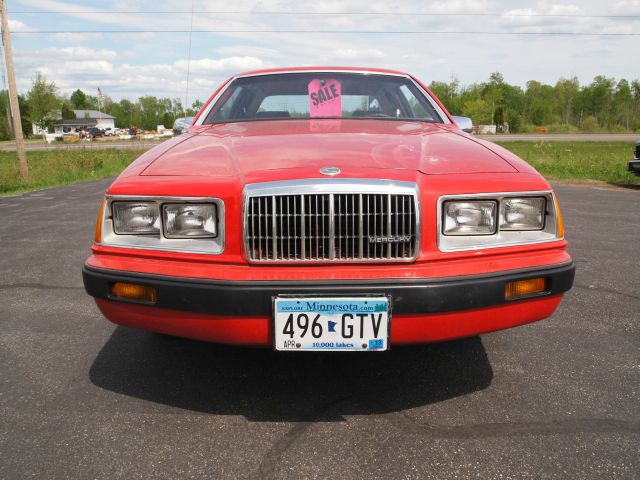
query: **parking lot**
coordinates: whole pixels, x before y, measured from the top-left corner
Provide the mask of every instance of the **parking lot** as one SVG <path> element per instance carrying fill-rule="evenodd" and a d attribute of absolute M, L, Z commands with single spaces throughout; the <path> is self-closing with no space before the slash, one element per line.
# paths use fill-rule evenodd
<path fill-rule="evenodd" d="M 0 478 L 310 478 L 640 478 L 640 191 L 556 185 L 577 270 L 576 283 L 555 315 L 548 320 L 502 332 L 441 344 L 394 349 L 384 354 L 279 354 L 267 350 L 235 348 L 160 336 L 116 326 L 104 320 L 82 286 L 81 265 L 88 254 L 99 199 L 109 179 L 0 199 Z"/>

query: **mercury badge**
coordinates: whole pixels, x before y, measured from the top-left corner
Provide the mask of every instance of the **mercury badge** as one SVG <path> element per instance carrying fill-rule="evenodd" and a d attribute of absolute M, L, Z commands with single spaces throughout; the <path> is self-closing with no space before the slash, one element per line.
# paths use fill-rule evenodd
<path fill-rule="evenodd" d="M 319 170 L 320 173 L 324 175 L 330 176 L 334 176 L 340 174 L 341 172 L 340 168 L 331 166 L 332 167 L 324 167 Z"/>

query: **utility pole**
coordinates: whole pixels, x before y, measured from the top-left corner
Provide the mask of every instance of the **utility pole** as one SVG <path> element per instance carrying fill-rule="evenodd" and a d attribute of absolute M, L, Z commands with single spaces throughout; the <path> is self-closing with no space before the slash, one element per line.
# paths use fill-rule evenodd
<path fill-rule="evenodd" d="M 2 41 L 4 48 L 5 58 L 7 70 L 8 84 L 9 101 L 11 109 L 13 125 L 20 170 L 20 176 L 23 183 L 28 181 L 29 174 L 20 114 L 12 53 L 8 23 L 6 5 L 6 0 L 0 0 L 2 19 Z"/>

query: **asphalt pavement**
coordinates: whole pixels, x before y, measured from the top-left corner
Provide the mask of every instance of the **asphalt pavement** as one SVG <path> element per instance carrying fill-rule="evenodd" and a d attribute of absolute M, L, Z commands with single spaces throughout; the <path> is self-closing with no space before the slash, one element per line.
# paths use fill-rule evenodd
<path fill-rule="evenodd" d="M 110 180 L 103 180 L 0 199 L 0 478 L 94 479 L 215 478 L 287 479 L 434 478 L 567 478 L 571 479 L 640 478 L 640 204 L 640 192 L 557 185 L 577 271 L 576 283 L 552 318 L 537 323 L 469 339 L 426 346 L 397 348 L 383 354 L 278 354 L 269 350 L 236 348 L 160 336 L 113 325 L 104 319 L 82 287 L 81 266 L 89 251 L 99 199 Z"/>

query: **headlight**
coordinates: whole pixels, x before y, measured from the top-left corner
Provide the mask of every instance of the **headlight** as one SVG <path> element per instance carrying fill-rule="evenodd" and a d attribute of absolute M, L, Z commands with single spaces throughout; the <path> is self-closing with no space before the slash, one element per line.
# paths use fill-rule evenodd
<path fill-rule="evenodd" d="M 500 230 L 541 230 L 544 225 L 544 221 L 546 206 L 546 202 L 544 198 L 537 198 L 506 198 L 501 201 L 500 206 Z"/>
<path fill-rule="evenodd" d="M 564 236 L 562 221 L 556 199 L 552 191 L 526 191 L 521 192 L 489 193 L 441 196 L 438 201 L 439 221 L 438 236 L 438 246 L 441 251 L 448 252 L 514 246 L 557 241 Z"/>
<path fill-rule="evenodd" d="M 497 202 L 493 201 L 447 201 L 444 205 L 444 220 L 443 233 L 446 235 L 490 235 L 496 232 L 496 220 Z"/>
<path fill-rule="evenodd" d="M 217 236 L 217 225 L 216 210 L 214 204 L 163 204 L 164 232 L 165 237 L 170 238 L 200 238 L 207 237 L 212 238 Z"/>
<path fill-rule="evenodd" d="M 114 223 L 114 230 L 116 234 L 127 234 L 131 235 L 148 234 L 159 234 L 159 210 L 157 204 L 150 202 L 119 202 L 111 203 Z"/>
<path fill-rule="evenodd" d="M 107 246 L 190 253 L 209 254 L 220 254 L 224 252 L 225 244 L 225 205 L 223 199 L 210 197 L 147 196 L 129 197 L 122 195 L 106 195 L 105 206 L 99 217 L 96 229 L 96 244 Z"/>

